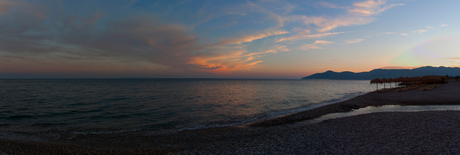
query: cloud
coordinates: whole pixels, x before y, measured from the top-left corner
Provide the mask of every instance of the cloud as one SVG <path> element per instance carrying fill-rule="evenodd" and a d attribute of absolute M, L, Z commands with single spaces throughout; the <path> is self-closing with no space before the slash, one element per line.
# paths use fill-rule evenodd
<path fill-rule="evenodd" d="M 220 43 L 223 44 L 239 44 L 248 42 L 252 42 L 252 41 L 268 37 L 272 36 L 285 34 L 289 33 L 289 32 L 281 30 L 277 30 L 277 31 L 266 32 L 243 36 L 243 37 L 230 39 L 226 39 Z"/>
<path fill-rule="evenodd" d="M 245 56 L 251 56 L 264 54 L 271 53 L 286 52 L 290 50 L 286 47 L 288 46 L 281 46 L 277 45 L 279 46 L 275 46 L 271 48 L 268 50 L 261 52 L 250 53 Z"/>
<path fill-rule="evenodd" d="M 355 39 L 353 40 L 349 40 L 345 41 L 345 44 L 349 44 L 358 43 L 364 40 L 362 39 Z"/>
<path fill-rule="evenodd" d="M 406 33 L 400 33 L 401 36 L 408 36 L 408 34 Z"/>
<path fill-rule="evenodd" d="M 449 26 L 449 24 L 441 24 L 440 27 L 444 27 Z"/>
<path fill-rule="evenodd" d="M 425 27 L 428 29 L 435 28 L 431 26 L 430 26 Z"/>
<path fill-rule="evenodd" d="M 383 34 L 395 34 L 395 32 L 386 32 L 384 33 L 380 33 Z"/>
<path fill-rule="evenodd" d="M 324 32 L 332 30 L 339 27 L 358 25 L 365 25 L 371 23 L 377 19 L 369 16 L 375 15 L 386 10 L 396 6 L 405 5 L 401 3 L 397 4 L 386 4 L 386 1 L 380 0 L 377 1 L 369 0 L 368 1 L 357 3 L 353 3 L 353 7 L 348 10 L 348 14 L 343 15 L 336 17 L 326 17 L 318 16 L 314 17 L 314 16 L 310 17 L 304 16 L 293 16 L 289 17 L 289 20 L 300 21 L 307 25 L 313 24 L 319 27 L 317 30 L 319 32 Z M 324 7 L 335 8 L 341 8 L 334 4 L 323 2 L 318 3 Z"/>
<path fill-rule="evenodd" d="M 341 32 L 325 33 L 313 34 L 309 34 L 310 32 L 311 31 L 307 30 L 306 31 L 299 33 L 296 35 L 290 37 L 284 38 L 282 38 L 276 41 L 276 42 L 289 41 L 294 41 L 303 39 L 314 38 L 320 38 L 328 36 L 333 35 L 344 33 L 345 32 Z"/>
<path fill-rule="evenodd" d="M 301 46 L 301 49 L 305 51 L 312 49 L 322 49 L 322 48 L 314 44 L 311 44 L 307 45 Z"/>
<path fill-rule="evenodd" d="M 277 53 L 278 51 L 272 49 L 265 51 L 261 52 L 257 52 L 248 54 L 245 56 L 251 56 L 263 54 L 272 53 Z"/>
<path fill-rule="evenodd" d="M 386 3 L 386 1 L 382 0 L 378 0 L 376 1 L 372 0 L 368 0 L 368 1 L 353 3 L 353 5 L 355 8 L 347 10 L 350 12 L 350 13 L 363 16 L 369 16 L 374 15 L 396 6 L 400 6 L 405 5 L 401 3 L 397 4 L 393 4 L 385 5 Z M 381 6 L 384 5 L 386 6 Z"/>
<path fill-rule="evenodd" d="M 70 67 L 81 64 L 85 64 L 90 61 L 104 62 L 108 64 L 122 64 L 135 67 L 136 64 L 143 62 L 152 64 L 151 66 L 165 66 L 181 70 L 188 70 L 191 66 L 187 63 L 194 54 L 206 50 L 214 50 L 198 42 L 199 38 L 195 35 L 187 28 L 178 24 L 167 24 L 159 22 L 155 17 L 144 15 L 129 15 L 107 18 L 101 14 L 89 12 L 79 14 L 75 14 L 71 11 L 64 13 L 59 13 L 59 7 L 48 10 L 46 20 L 37 16 L 25 8 L 15 9 L 13 13 L 3 14 L 0 20 L 0 26 L 2 33 L 0 36 L 0 55 L 9 55 L 32 58 L 31 62 L 38 64 L 51 64 Z M 79 70 L 84 70 L 85 65 L 79 65 L 83 67 Z M 40 8 L 31 8 L 38 10 Z M 101 66 L 95 65 L 96 68 Z"/>
<path fill-rule="evenodd" d="M 291 20 L 298 20 L 303 21 L 303 23 L 307 25 L 314 24 L 319 27 L 317 30 L 319 32 L 324 32 L 329 31 L 338 27 L 348 26 L 357 25 L 363 25 L 368 24 L 371 22 L 375 21 L 375 18 L 370 17 L 350 16 L 344 16 L 335 18 L 317 17 L 297 16 L 293 17 L 291 17 Z"/>
<path fill-rule="evenodd" d="M 378 69 L 408 69 L 419 68 L 417 66 L 413 67 L 415 66 L 386 66 Z"/>
<path fill-rule="evenodd" d="M 271 53 L 286 52 L 290 50 L 285 46 L 274 46 L 269 49 L 264 51 L 259 52 L 249 53 L 245 50 L 238 51 L 220 52 L 210 52 L 200 53 L 196 55 L 192 56 L 188 64 L 196 65 L 201 66 L 195 70 L 198 71 L 206 72 L 223 73 L 227 73 L 232 72 L 237 70 L 248 69 L 253 67 L 258 64 L 262 62 L 261 60 L 257 61 L 252 61 L 256 58 L 260 57 L 260 55 Z"/>
<path fill-rule="evenodd" d="M 2 1 L 0 1 L 0 16 L 4 14 L 11 9 L 14 5 L 18 5 L 19 3 L 6 0 Z"/>
<path fill-rule="evenodd" d="M 253 59 L 251 57 L 247 57 L 243 54 L 247 52 L 245 51 L 231 51 L 233 52 L 203 53 L 198 54 L 195 56 L 191 57 L 190 61 L 187 63 L 195 65 L 199 65 L 200 67 L 199 71 L 220 72 L 228 72 L 233 71 L 238 69 L 247 68 L 257 64 L 258 63 L 263 62 L 261 61 L 249 62 Z"/>
<path fill-rule="evenodd" d="M 333 44 L 334 42 L 322 40 L 317 40 L 312 44 L 304 45 L 299 48 L 305 51 L 312 49 L 323 49 L 317 45 L 320 45 Z"/>
<path fill-rule="evenodd" d="M 317 40 L 313 43 L 316 44 L 330 44 L 334 43 L 334 42 L 322 40 Z"/>
<path fill-rule="evenodd" d="M 344 9 L 346 9 L 346 7 L 341 7 L 335 4 L 330 3 L 326 2 L 318 2 L 318 5 L 329 8 Z"/>
<path fill-rule="evenodd" d="M 288 4 L 286 8 L 286 5 L 275 5 L 277 6 L 270 9 L 265 8 L 254 3 L 249 2 L 249 6 L 248 4 L 250 10 L 266 14 L 271 18 L 276 20 L 278 23 L 278 25 L 273 29 L 279 28 L 284 26 L 284 23 L 285 19 L 281 16 L 280 15 L 273 12 L 273 10 L 284 9 L 282 10 L 287 12 L 286 13 L 290 12 L 292 8 L 293 7 L 289 5 Z"/>
<path fill-rule="evenodd" d="M 128 13 L 120 16 L 111 16 L 110 12 L 98 12 L 84 11 L 77 13 L 71 10 L 63 13 L 58 1 L 46 9 L 45 19 L 36 14 L 43 9 L 37 5 L 15 5 L 19 9 L 11 9 L 14 4 L 7 1 L 0 1 L 0 32 L 0 57 L 1 61 L 13 58 L 1 57 L 4 55 L 31 59 L 29 62 L 63 66 L 61 68 L 73 66 L 81 66 L 79 70 L 83 70 L 89 65 L 79 65 L 92 61 L 98 64 L 92 67 L 96 68 L 101 67 L 99 63 L 112 64 L 122 64 L 113 66 L 125 66 L 136 67 L 140 62 L 150 67 L 180 72 L 189 71 L 197 71 L 221 73 L 226 73 L 249 68 L 262 62 L 256 59 L 266 54 L 290 51 L 286 46 L 273 46 L 265 50 L 251 53 L 244 49 L 243 43 L 248 43 L 260 39 L 290 33 L 276 28 L 268 28 L 260 32 L 233 38 L 225 38 L 212 42 L 202 42 L 202 38 L 198 37 L 190 28 L 180 24 L 170 24 L 161 22 L 155 16 Z M 123 8 L 127 10 L 117 10 L 121 15 L 130 9 Z"/>
<path fill-rule="evenodd" d="M 421 29 L 412 31 L 414 33 L 418 33 L 420 34 L 426 32 L 428 31 L 424 29 Z"/>

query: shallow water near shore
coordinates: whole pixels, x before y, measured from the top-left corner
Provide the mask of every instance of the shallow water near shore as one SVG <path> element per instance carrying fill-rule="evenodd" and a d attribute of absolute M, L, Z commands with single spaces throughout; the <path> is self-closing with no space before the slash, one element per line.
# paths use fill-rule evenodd
<path fill-rule="evenodd" d="M 335 113 L 324 115 L 315 119 L 302 121 L 295 124 L 299 124 L 303 125 L 308 124 L 319 123 L 328 120 L 341 118 L 354 116 L 373 113 L 386 112 L 413 112 L 434 111 L 460 111 L 460 105 L 430 105 L 414 106 L 388 105 L 384 105 L 382 106 L 370 106 L 363 108 L 352 110 L 354 111 L 339 113 Z"/>

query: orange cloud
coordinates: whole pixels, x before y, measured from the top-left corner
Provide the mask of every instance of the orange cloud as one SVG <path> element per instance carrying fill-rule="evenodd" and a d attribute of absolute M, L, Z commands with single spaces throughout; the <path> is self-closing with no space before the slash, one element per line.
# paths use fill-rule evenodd
<path fill-rule="evenodd" d="M 221 42 L 221 44 L 239 44 L 248 42 L 252 42 L 252 41 L 268 37 L 276 35 L 280 35 L 289 33 L 289 32 L 281 30 L 279 30 L 277 31 L 267 32 L 255 34 L 249 35 L 244 36 L 239 38 L 227 39 Z"/>
<path fill-rule="evenodd" d="M 383 67 L 378 69 L 411 69 L 420 67 L 422 66 L 387 66 Z"/>
<path fill-rule="evenodd" d="M 248 54 L 245 56 L 251 56 L 263 54 L 272 53 L 278 53 L 279 51 L 282 52 L 286 52 L 290 50 L 285 46 L 276 46 L 274 47 L 273 48 L 262 52 L 257 52 Z"/>
<path fill-rule="evenodd" d="M 207 54 L 202 53 L 196 56 L 192 57 L 190 61 L 189 60 L 189 64 L 199 65 L 202 69 L 198 69 L 202 71 L 207 71 L 217 73 L 222 73 L 229 72 L 241 69 L 248 68 L 249 68 L 263 61 L 258 61 L 250 62 L 254 58 L 249 56 L 251 55 L 245 55 L 243 54 L 247 52 L 245 51 L 232 51 L 234 52 L 229 52 L 223 53 L 225 52 L 213 53 L 205 53 Z"/>
<path fill-rule="evenodd" d="M 446 58 L 446 59 L 459 60 L 460 60 L 460 57 L 454 57 L 450 58 Z"/>
<path fill-rule="evenodd" d="M 401 3 L 397 4 L 391 4 L 386 6 L 380 7 L 382 5 L 386 4 L 386 1 L 382 0 L 376 0 L 378 1 L 371 0 L 367 0 L 369 1 L 353 3 L 354 9 L 350 9 L 349 11 L 350 13 L 364 16 L 368 16 L 376 14 L 391 8 L 395 6 L 400 6 L 405 5 Z"/>
<path fill-rule="evenodd" d="M 317 40 L 312 44 L 310 44 L 302 46 L 301 49 L 306 51 L 310 49 L 323 49 L 320 47 L 316 45 L 320 44 L 324 44 L 322 45 L 329 44 L 333 44 L 334 42 L 322 40 Z"/>
<path fill-rule="evenodd" d="M 265 51 L 263 52 L 259 52 L 251 53 L 245 56 L 250 56 L 262 54 L 271 53 L 277 53 L 277 51 L 275 50 L 270 49 L 270 50 Z"/>
<path fill-rule="evenodd" d="M 252 67 L 263 61 L 254 61 L 255 59 L 261 57 L 259 56 L 263 54 L 283 52 L 290 51 L 284 46 L 275 46 L 270 49 L 260 52 L 248 53 L 244 50 L 227 52 L 209 53 L 201 53 L 191 57 L 188 64 L 197 65 L 201 68 L 196 70 L 218 73 L 227 73 L 232 72 L 238 70 L 247 69 Z"/>
<path fill-rule="evenodd" d="M 362 17 L 348 16 L 350 17 L 343 17 L 334 19 L 330 19 L 320 22 L 314 24 L 317 25 L 321 27 L 321 28 L 317 30 L 320 32 L 324 32 L 329 31 L 338 27 L 346 26 L 359 25 L 363 25 L 368 24 L 376 20 L 374 19 L 376 18 Z M 304 22 L 308 25 L 308 22 Z"/>

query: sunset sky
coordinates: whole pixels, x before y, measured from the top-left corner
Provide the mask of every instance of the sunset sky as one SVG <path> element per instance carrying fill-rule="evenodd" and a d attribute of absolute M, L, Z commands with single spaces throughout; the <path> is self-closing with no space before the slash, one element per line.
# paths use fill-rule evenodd
<path fill-rule="evenodd" d="M 379 68 L 412 68 L 422 66 L 460 66 L 460 10 L 460 1 L 454 0 L 435 1 L 431 0 L 304 0 L 293 1 L 279 0 L 180 0 L 174 1 L 138 0 L 0 0 L 0 78 L 121 78 L 125 77 L 168 78 L 299 78 L 328 70 L 361 72 Z"/>

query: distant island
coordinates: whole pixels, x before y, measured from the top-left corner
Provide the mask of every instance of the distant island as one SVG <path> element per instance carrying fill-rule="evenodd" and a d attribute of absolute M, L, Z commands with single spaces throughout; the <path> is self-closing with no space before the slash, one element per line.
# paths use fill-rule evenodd
<path fill-rule="evenodd" d="M 371 80 L 377 78 L 388 78 L 409 77 L 413 77 L 431 75 L 441 75 L 456 76 L 460 75 L 460 68 L 456 67 L 442 67 L 444 66 L 438 67 L 427 66 L 418 68 L 410 69 L 375 69 L 371 71 L 367 72 L 362 72 L 356 73 L 347 71 L 343 72 L 335 72 L 330 70 L 323 73 L 318 73 L 310 75 L 301 79 L 329 79 L 352 80 Z"/>

